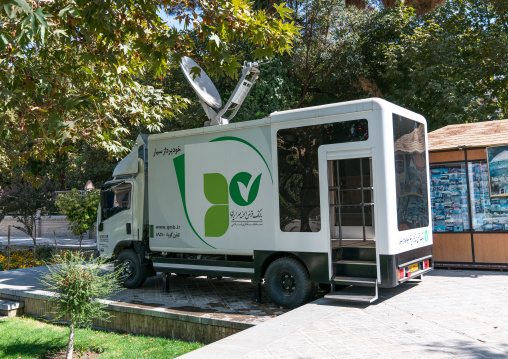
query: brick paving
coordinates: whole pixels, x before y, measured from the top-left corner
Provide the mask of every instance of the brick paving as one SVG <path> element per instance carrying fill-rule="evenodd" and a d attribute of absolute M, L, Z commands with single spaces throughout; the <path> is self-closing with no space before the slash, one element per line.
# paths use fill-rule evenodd
<path fill-rule="evenodd" d="M 253 300 L 254 292 L 254 285 L 248 280 L 227 278 L 219 279 L 203 277 L 183 277 L 172 275 L 169 281 L 170 285 L 169 293 L 164 291 L 164 281 L 162 275 L 148 279 L 142 287 L 135 289 L 125 289 L 120 293 L 110 298 L 110 300 L 137 305 L 144 308 L 149 307 L 162 308 L 176 312 L 203 317 L 235 321 L 252 324 L 258 324 L 266 321 L 273 317 L 283 314 L 289 311 L 276 306 L 263 292 L 263 301 L 260 305 Z"/>
<path fill-rule="evenodd" d="M 169 293 L 163 291 L 164 283 L 163 278 L 160 273 L 157 277 L 148 278 L 141 287 L 134 289 L 125 289 L 112 297 L 108 298 L 111 304 L 133 308 L 139 308 L 168 313 L 180 314 L 242 323 L 253 325 L 261 323 L 289 311 L 276 306 L 263 292 L 263 303 L 259 304 L 253 301 L 254 291 L 254 285 L 248 280 L 227 278 L 219 279 L 210 279 L 206 277 L 190 277 L 186 278 L 174 275 L 169 278 L 170 288 Z M 14 295 L 23 297 L 28 296 L 35 296 L 40 299 L 50 295 L 41 285 L 39 279 L 47 271 L 47 267 L 38 267 L 25 269 L 0 272 L 0 294 Z"/>
<path fill-rule="evenodd" d="M 367 358 L 508 358 L 508 274 L 499 272 L 458 270 L 436 270 L 417 283 L 407 283 L 396 288 L 380 290 L 380 300 L 369 306 L 342 303 L 323 298 L 266 322 L 187 354 L 182 358 L 342 358 L 346 359 Z"/>

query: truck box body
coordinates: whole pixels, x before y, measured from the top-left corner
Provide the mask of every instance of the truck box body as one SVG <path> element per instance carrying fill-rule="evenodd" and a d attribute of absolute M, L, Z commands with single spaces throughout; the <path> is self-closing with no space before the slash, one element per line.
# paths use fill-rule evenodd
<path fill-rule="evenodd" d="M 345 275 L 353 269 L 335 264 L 344 251 L 344 244 L 372 243 L 373 277 L 379 286 L 392 287 L 408 279 L 400 277 L 400 266 L 420 263 L 418 274 L 431 270 L 432 247 L 426 122 L 422 116 L 380 99 L 369 99 L 274 113 L 265 119 L 150 135 L 117 166 L 114 183 L 132 183 L 132 206 L 102 221 L 98 248 L 106 255 L 118 250 L 118 243 L 145 242 L 145 258 L 149 257 L 156 271 L 204 274 L 209 273 L 242 276 L 261 281 L 272 260 L 289 255 L 304 264 L 313 283 L 332 283 L 339 269 Z M 122 222 L 131 222 L 130 232 Z"/>

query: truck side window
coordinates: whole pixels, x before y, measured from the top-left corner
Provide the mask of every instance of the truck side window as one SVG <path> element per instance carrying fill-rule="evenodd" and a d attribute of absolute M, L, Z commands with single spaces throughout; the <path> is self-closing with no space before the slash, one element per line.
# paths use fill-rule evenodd
<path fill-rule="evenodd" d="M 424 124 L 412 120 L 399 115 L 393 114 L 394 153 L 396 177 L 396 190 L 397 212 L 398 227 L 399 231 L 403 231 L 416 228 L 427 227 L 429 223 L 428 198 L 427 185 L 427 170 L 425 128 Z"/>
<path fill-rule="evenodd" d="M 101 191 L 100 199 L 101 209 L 101 222 L 124 210 L 130 209 L 131 191 L 131 185 L 128 183 L 122 183 L 120 184 L 115 184 Z"/>
<path fill-rule="evenodd" d="M 322 145 L 366 141 L 368 137 L 368 121 L 363 119 L 348 121 L 282 129 L 277 132 L 277 148 L 279 184 L 280 229 L 284 232 L 319 232 L 321 228 L 319 188 L 318 155 L 318 148 Z"/>

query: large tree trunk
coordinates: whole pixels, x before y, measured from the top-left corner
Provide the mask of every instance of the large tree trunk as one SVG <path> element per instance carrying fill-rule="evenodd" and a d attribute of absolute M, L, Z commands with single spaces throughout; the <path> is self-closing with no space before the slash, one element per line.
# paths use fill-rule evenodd
<path fill-rule="evenodd" d="M 74 324 L 71 324 L 70 328 L 69 339 L 67 348 L 67 352 L 66 359 L 72 359 L 73 353 L 74 335 Z"/>

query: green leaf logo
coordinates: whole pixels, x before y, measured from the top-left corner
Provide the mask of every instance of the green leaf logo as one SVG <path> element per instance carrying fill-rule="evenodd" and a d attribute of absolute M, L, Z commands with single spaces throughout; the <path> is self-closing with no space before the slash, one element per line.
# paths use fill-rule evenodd
<path fill-rule="evenodd" d="M 229 195 L 234 203 L 240 206 L 247 206 L 254 202 L 258 194 L 261 177 L 261 173 L 252 181 L 253 176 L 246 172 L 239 172 L 232 179 L 228 189 L 228 184 L 226 179 L 221 173 L 206 173 L 203 178 L 204 194 L 206 198 L 212 205 L 207 211 L 204 218 L 205 232 L 205 237 L 221 237 L 226 233 L 229 227 Z"/>
<path fill-rule="evenodd" d="M 226 233 L 229 227 L 229 211 L 228 186 L 227 181 L 224 176 L 218 173 L 209 173 L 204 175 L 203 181 L 204 187 L 204 193 L 207 200 L 213 205 L 206 212 L 204 220 L 206 237 L 221 237 Z"/>
<path fill-rule="evenodd" d="M 260 183 L 261 177 L 260 173 L 251 183 L 252 175 L 246 172 L 240 172 L 233 177 L 230 184 L 229 189 L 230 196 L 234 203 L 240 206 L 246 206 L 251 204 L 256 198 L 258 194 Z"/>
<path fill-rule="evenodd" d="M 207 200 L 212 204 L 228 204 L 228 186 L 226 178 L 222 174 L 218 173 L 205 173 L 203 179 L 204 189 L 204 193 Z"/>
<path fill-rule="evenodd" d="M 424 234 L 425 240 L 425 242 L 428 242 L 428 232 L 426 229 Z"/>

